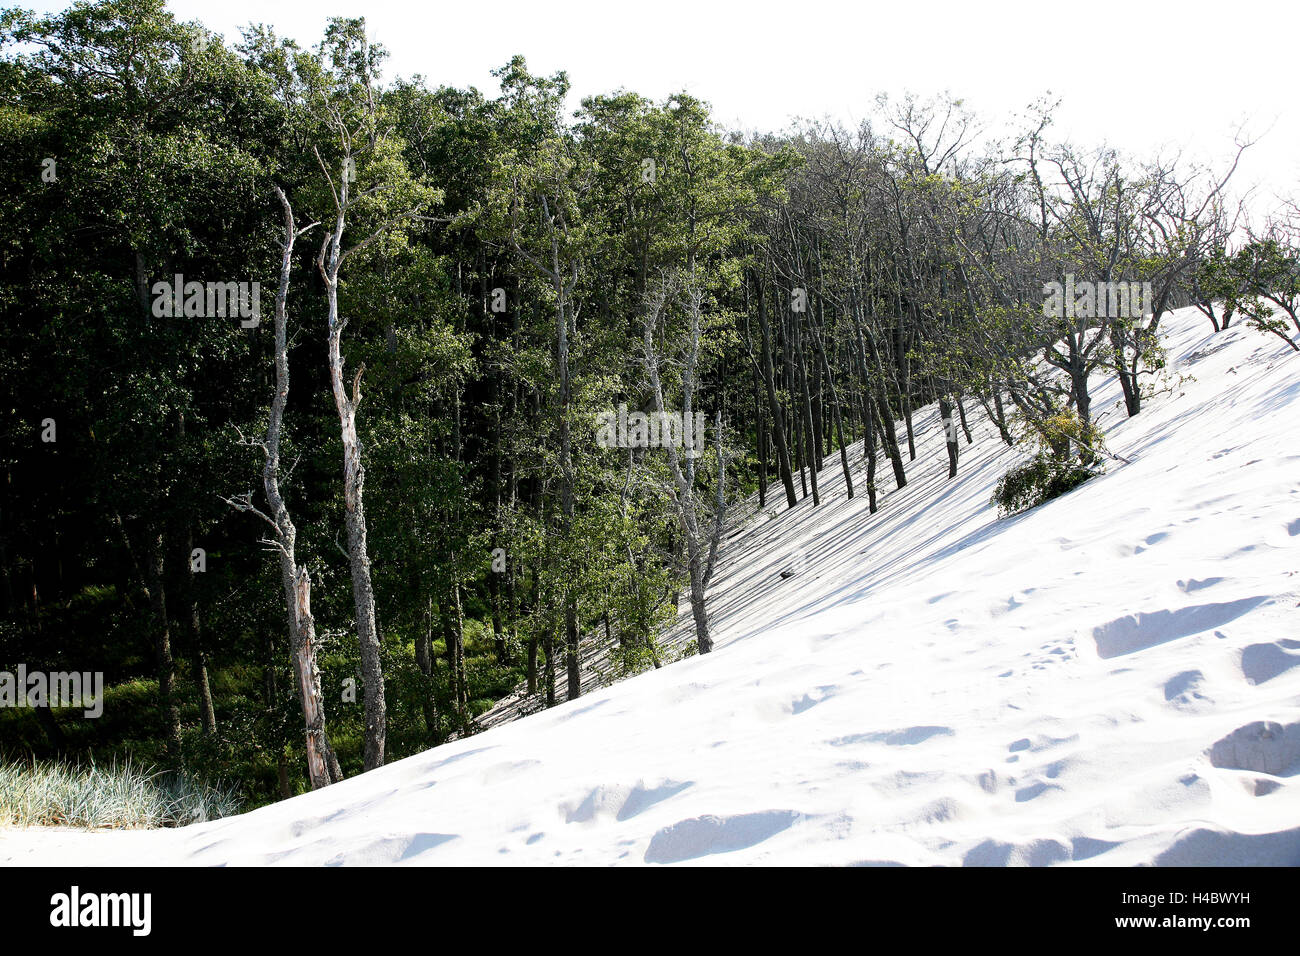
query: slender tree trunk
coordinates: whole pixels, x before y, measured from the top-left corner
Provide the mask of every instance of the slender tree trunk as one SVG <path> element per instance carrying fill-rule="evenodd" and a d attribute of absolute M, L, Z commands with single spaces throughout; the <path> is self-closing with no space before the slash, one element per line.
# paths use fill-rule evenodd
<path fill-rule="evenodd" d="M 364 498 L 365 472 L 356 424 L 356 413 L 361 400 L 360 385 L 364 364 L 358 370 L 353 379 L 350 397 L 345 387 L 340 337 L 348 321 L 340 316 L 338 306 L 338 281 L 348 188 L 347 175 L 341 177 L 341 198 L 333 233 L 324 247 L 318 265 L 326 285 L 328 308 L 328 351 L 331 386 L 339 419 L 343 451 L 344 515 L 365 701 L 364 769 L 371 770 L 383 765 L 386 745 L 387 713 L 375 600 L 371 577 Z"/>
<path fill-rule="evenodd" d="M 906 430 L 910 461 L 915 461 L 916 457 L 911 392 L 911 370 L 907 344 L 907 332 L 903 315 L 900 309 L 899 326 L 897 332 L 897 366 L 900 372 L 898 389 Z M 913 308 L 909 303 L 909 311 Z"/>
<path fill-rule="evenodd" d="M 723 447 L 722 411 L 715 412 L 715 448 L 717 471 L 712 527 L 708 532 L 700 527 L 695 490 L 695 455 L 699 453 L 700 435 L 683 457 L 676 446 L 669 444 L 666 449 L 672 483 L 669 489 L 688 559 L 691 607 L 696 629 L 697 649 L 700 654 L 712 652 L 713 643 L 708 626 L 705 594 L 715 566 L 725 517 L 726 500 L 725 495 L 726 463 Z M 682 416 L 684 422 L 690 422 L 696 395 L 701 326 L 701 293 L 695 284 L 692 270 L 686 291 L 690 317 L 682 376 Z M 659 370 L 660 359 L 656 343 L 656 334 L 662 309 L 670 295 L 666 289 L 663 298 L 644 318 L 643 359 L 650 383 L 656 412 L 662 416 L 665 409 L 664 392 Z"/>
<path fill-rule="evenodd" d="M 168 748 L 173 760 L 179 760 L 181 743 L 181 723 L 175 688 L 175 671 L 164 585 L 164 548 L 162 530 L 151 529 L 147 532 L 145 560 L 146 580 L 154 623 L 155 654 L 159 685 L 158 692 L 160 709 L 165 723 Z"/>
<path fill-rule="evenodd" d="M 878 350 L 875 344 L 873 335 L 868 328 L 864 335 L 876 371 L 875 382 L 877 388 L 871 390 L 877 421 L 880 425 L 884 439 L 884 445 L 891 462 L 897 487 L 902 489 L 906 484 L 906 477 L 896 434 L 892 410 L 890 409 L 884 387 L 885 375 Z"/>
<path fill-rule="evenodd" d="M 762 409 L 758 370 L 754 367 L 752 376 L 753 380 L 753 395 L 754 403 L 756 452 L 758 465 L 757 474 L 759 489 L 759 509 L 765 509 L 767 497 L 767 428 Z"/>
<path fill-rule="evenodd" d="M 290 205 L 282 190 L 275 188 L 285 217 L 285 238 L 282 244 L 281 269 L 275 307 L 275 384 L 264 451 L 263 488 L 270 510 L 270 516 L 263 516 L 275 530 L 274 544 L 279 556 L 291 650 L 291 658 L 304 719 L 309 779 L 313 788 L 320 788 L 342 779 L 342 772 L 325 731 L 325 710 L 316 655 L 316 639 L 310 605 L 310 581 L 307 570 L 296 564 L 296 529 L 279 487 L 279 470 L 282 424 L 290 386 L 287 350 L 287 299 L 293 246 L 298 234 Z M 244 510 L 253 510 L 250 501 Z"/>
<path fill-rule="evenodd" d="M 709 629 L 708 623 L 703 575 L 700 556 L 696 554 L 690 562 L 690 602 L 697 638 L 697 652 L 701 654 L 711 653 L 714 645 Z"/>
<path fill-rule="evenodd" d="M 980 400 L 988 417 L 998 430 L 1001 440 L 1009 447 L 1014 447 L 1015 442 L 1007 426 L 1006 415 L 1001 396 L 1001 389 L 995 385 L 991 385 L 993 409 L 990 409 L 988 404 L 982 397 Z"/>
<path fill-rule="evenodd" d="M 463 638 L 463 619 L 460 598 L 460 584 L 453 581 L 449 587 L 446 598 L 440 605 L 440 614 L 450 675 L 449 680 L 453 711 L 458 725 L 464 728 L 468 719 L 468 691 L 466 677 Z"/>
<path fill-rule="evenodd" d="M 294 586 L 295 615 L 300 635 L 295 651 L 294 663 L 305 720 L 309 774 L 314 789 L 342 779 L 342 775 L 324 730 L 325 718 L 319 671 L 316 665 L 314 621 L 310 605 L 310 581 L 306 568 L 299 568 Z"/>
<path fill-rule="evenodd" d="M 268 631 L 264 635 L 263 686 L 264 703 L 267 722 L 272 726 L 277 726 L 276 712 L 278 701 L 278 692 L 275 663 L 278 657 L 278 653 L 272 633 Z M 275 740 L 275 748 L 277 768 L 277 781 L 281 798 L 287 799 L 293 796 L 289 774 L 286 742 L 277 734 Z"/>
<path fill-rule="evenodd" d="M 555 622 L 548 620 L 543 639 L 544 643 L 543 650 L 545 655 L 544 678 L 547 709 L 556 706 L 557 701 L 556 696 L 555 639 Z"/>
<path fill-rule="evenodd" d="M 973 444 L 973 437 L 967 419 L 964 407 L 963 396 L 958 395 L 956 399 L 956 403 L 960 424 L 968 445 Z"/>
<path fill-rule="evenodd" d="M 809 466 L 809 478 L 815 508 L 820 504 L 818 477 L 821 461 L 817 460 L 820 453 L 820 439 L 816 433 L 814 424 L 815 420 L 812 406 L 805 351 L 802 346 L 802 336 L 796 314 L 792 314 L 790 319 L 794 356 L 794 364 L 797 381 L 799 407 L 810 457 Z"/>
<path fill-rule="evenodd" d="M 816 361 L 809 362 L 805 356 L 800 359 L 806 380 L 810 379 L 806 386 L 810 397 L 810 415 L 812 427 L 814 453 L 813 462 L 814 468 L 819 472 L 824 463 L 829 443 L 829 436 L 824 426 L 825 410 L 822 398 L 822 377 L 820 367 Z M 801 327 L 799 334 L 802 352 L 804 351 L 803 342 L 804 334 Z"/>
<path fill-rule="evenodd" d="M 415 637 L 415 655 L 417 665 L 424 679 L 424 684 L 421 696 L 421 708 L 428 738 L 432 743 L 439 739 L 439 731 L 436 704 L 433 691 L 434 687 L 435 662 L 432 644 L 433 614 L 433 603 L 431 597 L 426 597 L 423 619 Z M 424 588 L 419 587 L 416 593 L 424 593 Z"/>
<path fill-rule="evenodd" d="M 528 694 L 532 695 L 538 693 L 538 653 L 539 649 L 538 628 L 540 605 L 540 593 L 539 574 L 535 564 L 532 570 L 532 619 L 530 623 L 527 642 L 527 653 L 526 674 Z"/>
<path fill-rule="evenodd" d="M 556 278 L 557 310 L 557 360 L 560 382 L 559 428 L 561 463 L 563 534 L 566 542 L 571 529 L 574 510 L 574 483 L 569 422 L 570 390 L 566 303 L 568 290 L 559 269 L 558 247 L 553 245 L 553 258 Z M 577 617 L 576 595 L 566 581 L 563 590 L 565 641 L 565 659 L 567 678 L 568 700 L 576 700 L 581 694 L 579 663 L 579 631 Z"/>
<path fill-rule="evenodd" d="M 775 371 L 772 350 L 771 332 L 766 310 L 762 280 L 756 282 L 756 296 L 761 339 L 762 369 L 772 421 L 772 429 L 776 447 L 778 468 L 785 491 L 788 507 L 793 508 L 798 500 L 794 489 L 789 447 L 787 442 L 784 418 L 775 387 Z"/>
<path fill-rule="evenodd" d="M 952 478 L 956 476 L 958 468 L 959 443 L 957 433 L 957 426 L 953 418 L 953 410 L 951 402 L 946 397 L 941 397 L 938 402 L 939 411 L 949 462 L 948 478 Z"/>
<path fill-rule="evenodd" d="M 216 735 L 217 729 L 214 704 L 209 680 L 206 655 L 202 634 L 200 613 L 195 595 L 195 574 L 192 561 L 193 545 L 192 535 L 187 527 L 181 543 L 181 550 L 177 556 L 181 563 L 180 571 L 182 615 L 187 625 L 192 677 L 196 686 L 203 734 L 210 736 Z"/>
<path fill-rule="evenodd" d="M 814 349 L 818 355 L 829 395 L 832 420 L 838 442 L 842 467 L 848 498 L 853 498 L 854 492 L 851 473 L 848 461 L 848 450 L 845 438 L 838 391 L 835 386 L 828 357 L 826 353 L 824 337 L 820 323 L 822 312 L 819 298 L 818 312 L 819 316 L 819 327 L 814 329 Z"/>
<path fill-rule="evenodd" d="M 862 333 L 854 315 L 854 326 L 857 364 L 860 386 L 858 390 L 860 403 L 859 411 L 863 427 L 863 452 L 867 467 L 867 481 L 869 513 L 873 514 L 877 511 L 876 462 L 876 447 L 875 416 L 871 394 L 871 385 Z"/>
<path fill-rule="evenodd" d="M 193 565 L 193 538 L 187 515 L 184 531 L 173 540 L 179 572 L 176 578 L 181 606 L 181 616 L 186 626 L 192 674 L 198 699 L 202 732 L 208 736 L 214 736 L 217 730 L 214 705 L 208 676 L 206 656 L 202 637 L 201 620 L 195 593 L 195 573 Z M 185 422 L 183 413 L 178 410 L 176 416 L 178 446 L 183 448 L 185 443 Z"/>

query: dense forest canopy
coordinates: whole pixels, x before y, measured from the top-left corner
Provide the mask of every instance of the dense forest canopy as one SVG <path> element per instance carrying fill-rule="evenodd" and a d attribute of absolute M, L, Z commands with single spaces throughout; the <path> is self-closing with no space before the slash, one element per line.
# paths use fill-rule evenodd
<path fill-rule="evenodd" d="M 1053 136 L 1051 101 L 1036 102 L 1018 135 L 992 142 L 961 100 L 882 99 L 859 128 L 808 122 L 781 134 L 741 135 L 718 126 L 704 102 L 682 93 L 657 103 L 624 89 L 570 104 L 567 75 L 534 76 L 521 56 L 496 69 L 498 96 L 384 76 L 385 54 L 360 19 L 335 19 L 311 49 L 253 26 L 235 43 L 173 18 L 159 0 L 102 0 L 44 18 L 17 8 L 0 11 L 0 310 L 1 314 L 0 669 L 104 673 L 103 716 L 86 720 L 75 707 L 0 710 L 0 755 L 134 760 L 237 781 L 252 804 L 320 786 L 476 730 L 478 717 L 519 685 L 542 707 L 582 693 L 582 647 L 603 644 L 621 674 L 665 665 L 676 652 L 661 640 L 681 609 L 695 629 L 688 653 L 710 653 L 708 589 L 729 522 L 752 495 L 762 508 L 818 499 L 818 472 L 836 467 L 873 514 L 915 468 L 914 411 L 936 401 L 947 432 L 947 474 L 956 475 L 971 415 L 987 416 L 1005 441 L 1034 447 L 1049 482 L 1105 467 L 1088 382 L 1102 370 L 1118 375 L 1129 416 L 1165 381 L 1157 328 L 1171 308 L 1196 304 L 1217 329 L 1239 320 L 1290 341 L 1300 330 L 1300 218 L 1294 205 L 1252 224 L 1229 199 L 1233 156 L 1213 170 L 1068 143 Z M 851 474 L 847 447 L 862 442 L 865 473 Z"/>

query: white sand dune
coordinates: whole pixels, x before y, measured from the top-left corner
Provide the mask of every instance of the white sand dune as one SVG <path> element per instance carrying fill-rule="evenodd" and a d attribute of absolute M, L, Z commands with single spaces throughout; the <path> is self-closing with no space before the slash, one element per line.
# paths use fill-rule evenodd
<path fill-rule="evenodd" d="M 880 513 L 868 516 L 865 495 L 846 499 L 837 455 L 823 469 L 823 505 L 775 503 L 730 543 L 711 591 L 717 650 L 316 792 L 232 819 L 170 831 L 107 833 L 8 831 L 0 835 L 0 862 L 7 864 L 889 864 L 1300 865 L 1300 381 L 1300 358 L 1274 339 L 1241 327 L 1218 334 L 1192 309 L 1165 319 L 1165 338 L 1175 376 L 1190 376 L 1127 420 L 1114 381 L 1095 381 L 1094 403 L 1112 449 L 1132 461 L 1033 512 L 1000 521 L 988 501 L 996 480 L 1015 459 L 973 408 L 974 447 L 963 444 L 959 477 L 949 482 L 936 410 L 919 412 L 920 443 L 907 488 L 883 495 Z M 803 571 L 779 577 L 801 551 Z M 879 470 L 881 487 L 893 487 L 887 464 Z"/>

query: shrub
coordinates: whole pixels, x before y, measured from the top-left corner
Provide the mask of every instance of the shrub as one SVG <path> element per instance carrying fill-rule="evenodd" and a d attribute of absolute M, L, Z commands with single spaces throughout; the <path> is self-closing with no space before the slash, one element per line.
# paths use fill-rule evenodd
<path fill-rule="evenodd" d="M 1102 433 L 1095 427 L 1082 421 L 1073 411 L 1065 410 L 1042 420 L 1031 423 L 1031 431 L 1020 440 L 1024 445 L 1031 435 L 1038 445 L 1032 459 L 1010 469 L 998 482 L 992 500 L 1003 517 L 1030 509 L 1070 491 L 1098 473 L 1100 456 L 1106 454 Z"/>
<path fill-rule="evenodd" d="M 611 661 L 616 679 L 620 679 L 641 673 L 654 667 L 656 652 L 650 645 L 639 641 L 632 642 L 612 648 L 610 652 Z"/>
<path fill-rule="evenodd" d="M 1072 459 L 1059 459 L 1046 452 L 1041 451 L 1027 462 L 1012 468 L 999 480 L 992 501 L 997 505 L 1002 517 L 1030 509 L 1066 493 L 1094 476 L 1093 471 Z"/>

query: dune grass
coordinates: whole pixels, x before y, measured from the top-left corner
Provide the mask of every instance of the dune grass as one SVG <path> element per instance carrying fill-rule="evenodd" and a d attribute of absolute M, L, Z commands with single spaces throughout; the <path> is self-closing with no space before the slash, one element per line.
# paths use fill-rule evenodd
<path fill-rule="evenodd" d="M 62 826 L 88 828 L 139 828 L 184 826 L 238 813 L 242 804 L 234 788 L 206 783 L 191 775 L 177 772 L 155 772 L 128 762 L 107 767 L 35 762 L 0 762 L 0 826 Z"/>

